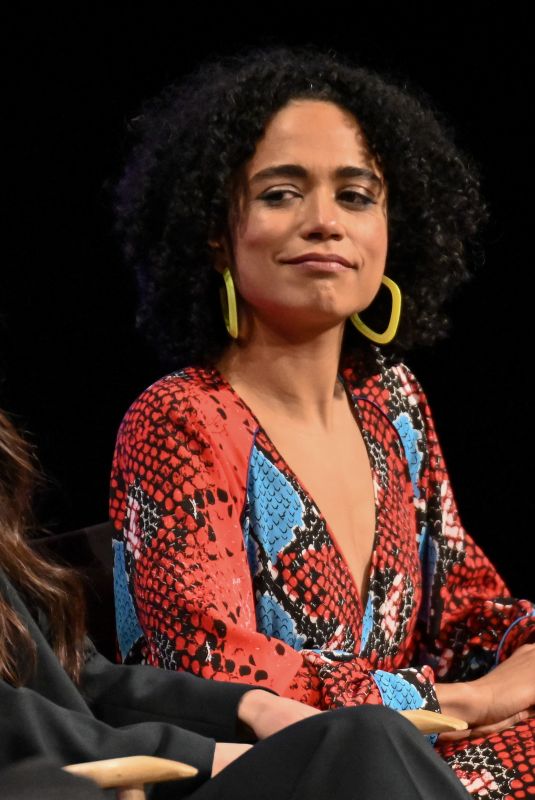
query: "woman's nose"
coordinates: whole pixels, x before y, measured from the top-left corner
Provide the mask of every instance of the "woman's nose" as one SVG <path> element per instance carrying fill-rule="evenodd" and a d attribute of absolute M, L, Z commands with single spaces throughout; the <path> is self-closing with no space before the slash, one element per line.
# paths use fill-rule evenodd
<path fill-rule="evenodd" d="M 306 239 L 325 239 L 329 238 L 340 239 L 345 236 L 345 228 L 340 218 L 341 210 L 335 199 L 326 192 L 317 191 L 309 195 L 303 209 L 304 213 L 301 235 Z"/>

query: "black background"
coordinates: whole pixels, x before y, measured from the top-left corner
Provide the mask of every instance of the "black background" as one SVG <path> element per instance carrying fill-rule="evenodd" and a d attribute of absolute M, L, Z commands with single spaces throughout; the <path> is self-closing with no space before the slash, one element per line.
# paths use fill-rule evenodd
<path fill-rule="evenodd" d="M 415 352 L 408 360 L 429 395 L 464 524 L 497 565 L 517 596 L 535 597 L 532 577 L 535 557 L 532 523 L 534 501 L 531 381 L 534 301 L 531 288 L 533 220 L 533 40 L 529 21 L 510 3 L 505 11 L 490 11 L 486 4 L 473 5 L 463 11 L 433 11 L 412 5 L 394 11 L 379 2 L 372 6 L 287 4 L 184 9 L 175 4 L 141 4 L 138 8 L 78 9 L 75 16 L 57 9 L 12 12 L 4 28 L 9 51 L 7 92 L 3 97 L 5 128 L 11 131 L 5 154 L 6 240 L 0 307 L 2 381 L 0 403 L 32 437 L 49 481 L 38 502 L 39 521 L 54 532 L 96 523 L 107 517 L 108 476 L 115 434 L 123 413 L 141 389 L 160 376 L 161 370 L 134 330 L 135 292 L 131 278 L 121 264 L 103 183 L 119 170 L 124 149 L 125 125 L 144 99 L 206 57 L 250 44 L 306 42 L 333 48 L 368 66 L 389 73 L 424 91 L 455 129 L 457 143 L 478 162 L 493 218 L 485 234 L 486 264 L 452 304 L 453 333 L 431 352 Z"/>

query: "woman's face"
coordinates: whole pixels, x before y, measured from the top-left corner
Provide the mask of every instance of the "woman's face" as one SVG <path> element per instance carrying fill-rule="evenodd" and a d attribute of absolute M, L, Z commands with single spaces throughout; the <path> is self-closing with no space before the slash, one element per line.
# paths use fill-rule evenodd
<path fill-rule="evenodd" d="M 354 117 L 333 103 L 314 100 L 293 100 L 274 115 L 245 170 L 245 188 L 241 195 L 232 240 L 234 264 L 229 264 L 239 296 L 240 309 L 265 324 L 287 330 L 313 331 L 339 324 L 353 313 L 361 311 L 371 303 L 379 288 L 384 270 L 387 251 L 386 193 L 381 173 L 368 152 L 364 138 Z"/>

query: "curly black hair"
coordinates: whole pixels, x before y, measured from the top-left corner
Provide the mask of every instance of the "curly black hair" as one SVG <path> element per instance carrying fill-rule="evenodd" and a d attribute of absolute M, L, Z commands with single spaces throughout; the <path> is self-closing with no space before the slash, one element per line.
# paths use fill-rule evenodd
<path fill-rule="evenodd" d="M 122 240 L 126 262 L 134 267 L 140 291 L 138 324 L 145 329 L 163 362 L 175 368 L 187 363 L 214 364 L 229 342 L 219 303 L 220 275 L 214 270 L 213 251 L 208 242 L 227 233 L 237 175 L 252 155 L 271 117 L 294 98 L 330 101 L 352 113 L 363 130 L 370 152 L 382 170 L 388 189 L 389 248 L 386 270 L 402 288 L 404 301 L 403 318 L 394 346 L 397 352 L 417 344 L 428 344 L 443 336 L 449 323 L 442 307 L 455 288 L 469 277 L 468 267 L 480 254 L 476 233 L 488 214 L 480 195 L 476 168 L 454 145 L 451 134 L 426 102 L 368 69 L 356 66 L 332 51 L 320 52 L 311 46 L 254 48 L 206 63 L 147 103 L 130 125 L 136 140 L 115 191 L 116 227 Z M 362 347 L 364 340 L 348 325 L 343 351 Z"/>

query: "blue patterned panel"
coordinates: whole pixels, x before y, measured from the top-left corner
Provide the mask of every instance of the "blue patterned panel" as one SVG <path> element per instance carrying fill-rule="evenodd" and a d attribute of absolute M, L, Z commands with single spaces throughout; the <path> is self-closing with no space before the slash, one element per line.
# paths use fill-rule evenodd
<path fill-rule="evenodd" d="M 384 704 L 394 710 L 409 710 L 418 709 L 424 707 L 426 703 L 424 699 L 415 686 L 396 673 L 390 673 L 380 670 L 371 673 L 379 689 Z M 430 745 L 434 745 L 438 739 L 438 734 L 429 734 L 425 736 Z"/>
<path fill-rule="evenodd" d="M 417 690 L 416 687 L 406 680 L 401 675 L 394 673 L 389 673 L 382 670 L 377 670 L 371 674 L 379 689 L 384 705 L 397 710 L 420 709 L 424 704 L 424 700 Z"/>
<path fill-rule="evenodd" d="M 398 674 L 378 670 L 371 673 L 379 689 L 384 704 L 394 710 L 410 710 L 422 708 L 426 702 L 415 686 Z M 433 746 L 438 739 L 438 734 L 429 734 L 424 737 Z"/>
<path fill-rule="evenodd" d="M 296 650 L 301 650 L 305 641 L 305 637 L 297 633 L 295 622 L 287 612 L 278 604 L 274 598 L 268 595 L 262 595 L 257 599 L 256 612 L 259 632 L 278 638 Z"/>
<path fill-rule="evenodd" d="M 420 470 L 422 459 L 422 453 L 418 446 L 418 442 L 422 439 L 422 434 L 413 427 L 411 419 L 407 412 L 403 412 L 397 418 L 392 421 L 400 437 L 405 452 L 414 493 L 416 498 L 420 498 L 419 479 Z"/>
<path fill-rule="evenodd" d="M 362 652 L 366 646 L 368 639 L 373 627 L 373 613 L 374 605 L 369 595 L 363 619 L 362 627 L 361 642 L 360 652 Z"/>
<path fill-rule="evenodd" d="M 250 524 L 260 544 L 272 563 L 274 563 L 279 553 L 293 538 L 293 528 L 303 524 L 303 506 L 297 493 L 283 473 L 254 445 L 250 461 L 247 488 Z"/>
<path fill-rule="evenodd" d="M 114 540 L 113 544 L 114 554 L 114 583 L 116 624 L 119 648 L 123 659 L 127 656 L 133 645 L 143 636 L 143 632 L 139 624 L 131 595 L 128 586 L 128 582 L 125 565 L 124 543 Z"/>

